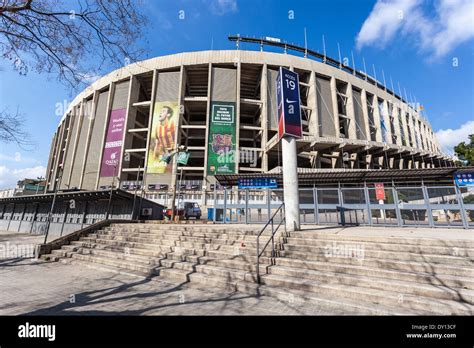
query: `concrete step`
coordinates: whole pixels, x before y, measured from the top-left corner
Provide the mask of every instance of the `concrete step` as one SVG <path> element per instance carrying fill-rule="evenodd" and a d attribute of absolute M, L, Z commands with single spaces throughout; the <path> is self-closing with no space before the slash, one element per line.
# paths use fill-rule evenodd
<path fill-rule="evenodd" d="M 81 245 L 86 246 L 86 242 L 91 248 L 96 244 L 105 244 L 113 246 L 118 246 L 132 248 L 136 248 L 156 250 L 166 250 L 171 251 L 176 249 L 191 250 L 214 251 L 219 251 L 235 255 L 242 253 L 250 255 L 256 255 L 256 249 L 246 247 L 242 247 L 239 245 L 225 245 L 209 243 L 198 243 L 175 241 L 173 246 L 173 241 L 153 240 L 148 240 L 145 238 L 125 238 L 125 240 L 119 239 L 96 237 L 84 237 L 79 241 L 71 242 L 71 245 Z M 269 249 L 264 252 L 264 256 L 271 256 L 271 250 Z"/>
<path fill-rule="evenodd" d="M 418 245 L 412 244 L 382 243 L 374 241 L 340 241 L 323 239 L 303 238 L 287 238 L 283 237 L 279 240 L 289 245 L 295 245 L 304 246 L 322 249 L 324 250 L 347 246 L 362 247 L 367 250 L 375 250 L 386 251 L 418 253 L 457 256 L 469 257 L 474 258 L 474 248 L 453 247 L 445 246 Z"/>
<path fill-rule="evenodd" d="M 159 232 L 164 231 L 172 233 L 184 233 L 188 232 L 195 233 L 222 233 L 246 235 L 257 235 L 261 230 L 261 228 L 249 227 L 233 227 L 225 226 L 193 225 L 187 226 L 165 225 L 155 225 L 137 226 L 136 224 L 132 224 L 128 226 L 122 226 L 112 225 L 104 228 L 103 230 L 107 231 L 120 232 Z"/>
<path fill-rule="evenodd" d="M 207 256 L 187 255 L 184 256 L 180 255 L 176 255 L 173 253 L 169 253 L 166 258 L 171 261 L 181 261 L 188 262 L 196 264 L 202 264 L 226 268 L 251 272 L 256 272 L 256 262 L 255 257 L 249 258 L 245 256 L 232 257 L 231 259 L 215 258 Z M 270 264 L 270 258 L 261 257 L 261 271 L 264 272 L 265 271 L 264 267 Z"/>
<path fill-rule="evenodd" d="M 430 238 L 402 237 L 395 237 L 387 230 L 387 236 L 357 236 L 341 234 L 336 234 L 302 230 L 304 231 L 290 232 L 287 233 L 286 237 L 291 238 L 316 239 L 330 241 L 363 242 L 372 242 L 409 245 L 426 246 L 448 247 L 467 248 L 474 249 L 474 239 L 468 240 L 457 240 L 449 239 L 449 240 Z"/>
<path fill-rule="evenodd" d="M 381 305 L 383 306 L 394 307 L 398 306 L 402 308 L 407 309 L 424 312 L 428 310 L 433 314 L 446 315 L 451 315 L 455 314 L 462 315 L 470 315 L 474 312 L 471 304 L 442 299 L 432 299 L 421 296 L 405 294 L 397 292 L 384 290 L 363 288 L 355 286 L 332 284 L 325 284 L 317 281 L 270 274 L 261 277 L 262 283 L 269 286 L 292 289 L 301 290 L 312 293 L 322 298 L 342 298 L 369 304 L 376 306 Z"/>
<path fill-rule="evenodd" d="M 343 273 L 367 276 L 373 276 L 390 279 L 397 279 L 409 281 L 417 281 L 422 282 L 429 281 L 435 284 L 439 283 L 447 286 L 464 287 L 471 289 L 474 282 L 474 269 L 465 267 L 437 265 L 413 262 L 373 260 L 369 262 L 365 259 L 363 264 L 348 264 L 332 262 L 324 262 L 303 260 L 279 257 L 274 259 L 275 265 L 279 266 L 290 267 L 296 269 L 306 269 L 332 272 L 337 274 Z"/>
<path fill-rule="evenodd" d="M 341 273 L 337 273 L 304 269 L 298 269 L 279 266 L 273 266 L 268 268 L 268 273 L 288 277 L 311 280 L 320 282 L 324 284 L 337 284 L 391 291 L 400 293 L 439 299 L 443 299 L 459 301 L 464 301 L 471 304 L 474 299 L 474 290 L 451 287 L 444 285 L 436 284 L 407 281 L 396 279 L 386 279 L 375 276 L 365 276 Z"/>
<path fill-rule="evenodd" d="M 98 263 L 92 263 L 88 261 L 85 261 L 77 259 L 71 259 L 61 259 L 60 262 L 68 264 L 77 264 L 88 268 L 106 271 L 117 274 L 121 274 L 131 276 L 143 280 L 148 279 L 152 279 L 153 276 L 139 271 L 135 271 L 117 267 L 107 265 Z"/>
<path fill-rule="evenodd" d="M 137 263 L 149 265 L 151 267 L 158 265 L 160 258 L 158 257 L 150 257 L 128 253 L 122 252 L 105 250 L 101 249 L 93 248 L 87 248 L 81 247 L 69 254 L 77 253 L 85 255 L 94 255 L 107 258 L 126 261 L 132 263 Z"/>
<path fill-rule="evenodd" d="M 139 262 L 128 262 L 123 260 L 113 259 L 105 257 L 89 254 L 72 253 L 71 258 L 92 263 L 98 264 L 105 265 L 129 271 L 139 272 L 144 276 L 149 276 L 153 274 L 153 270 L 154 266 Z"/>
<path fill-rule="evenodd" d="M 179 245 L 185 247 L 189 247 L 193 245 L 208 245 L 212 244 L 215 245 L 244 247 L 256 249 L 256 243 L 238 239 L 217 239 L 207 238 L 185 237 L 177 237 L 173 239 L 171 236 L 165 236 L 162 238 L 142 236 L 128 235 L 100 234 L 91 234 L 87 237 L 84 237 L 84 240 L 88 240 L 90 241 L 99 239 L 138 242 L 143 242 L 164 245 Z"/>
<path fill-rule="evenodd" d="M 114 236 L 139 238 L 165 239 L 170 240 L 210 242 L 221 244 L 228 244 L 244 242 L 256 247 L 256 242 L 257 236 L 251 235 L 246 235 L 234 236 L 223 233 L 221 234 L 214 234 L 208 235 L 201 233 L 184 235 L 178 234 L 172 234 L 165 231 L 159 232 L 122 232 L 100 231 L 89 235 L 89 237 L 104 236 Z M 268 240 L 266 236 L 262 236 L 260 240 L 261 242 L 265 242 Z"/>
<path fill-rule="evenodd" d="M 253 284 L 246 282 L 237 282 L 236 287 L 237 290 L 245 293 L 275 297 L 289 306 L 296 305 L 313 305 L 317 306 L 314 315 L 325 315 L 326 312 L 329 315 L 428 315 L 432 312 L 419 310 L 414 310 L 397 306 L 391 307 L 379 304 L 375 306 L 371 303 L 368 304 L 360 301 L 356 301 L 345 298 L 337 298 L 333 296 L 328 298 L 312 294 L 314 293 L 294 289 L 282 288 L 264 285 Z"/>
<path fill-rule="evenodd" d="M 464 257 L 444 255 L 423 254 L 403 252 L 391 252 L 374 250 L 358 249 L 345 249 L 343 254 L 337 255 L 331 251 L 320 250 L 305 246 L 284 245 L 284 250 L 279 251 L 279 256 L 301 259 L 332 262 L 332 261 L 341 262 L 341 260 L 349 260 L 349 262 L 358 263 L 356 262 L 364 263 L 366 259 L 408 261 L 425 262 L 437 264 L 456 265 L 467 267 L 472 267 L 474 260 Z"/>
<path fill-rule="evenodd" d="M 219 277 L 228 281 L 235 281 L 239 280 L 252 282 L 256 282 L 256 273 L 236 269 L 232 269 L 223 267 L 215 266 L 208 264 L 199 264 L 191 262 L 182 261 L 178 261 L 165 259 L 160 262 L 164 269 L 177 269 L 185 271 L 189 274 L 194 273 L 201 273 L 216 277 Z"/>

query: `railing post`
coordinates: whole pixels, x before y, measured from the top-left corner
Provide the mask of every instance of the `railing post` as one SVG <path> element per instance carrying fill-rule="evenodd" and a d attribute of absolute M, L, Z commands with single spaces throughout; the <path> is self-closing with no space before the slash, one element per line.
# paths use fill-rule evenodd
<path fill-rule="evenodd" d="M 395 206 L 396 209 L 395 209 L 397 217 L 397 223 L 399 227 L 402 227 L 403 225 L 402 219 L 401 212 L 399 204 L 399 200 L 398 193 L 396 189 L 396 187 L 392 187 Z"/>
<path fill-rule="evenodd" d="M 257 264 L 256 268 L 257 274 L 257 283 L 260 284 L 260 280 L 259 263 L 259 259 L 260 255 L 259 248 L 259 239 L 260 235 L 261 234 L 257 235 L 257 240 L 256 244 L 257 252 Z"/>
<path fill-rule="evenodd" d="M 266 193 L 267 191 L 267 215 L 269 220 L 271 217 L 271 204 L 270 189 L 267 188 Z"/>
<path fill-rule="evenodd" d="M 275 255 L 274 238 L 274 225 L 273 216 L 271 219 L 272 235 L 271 233 L 272 247 L 272 257 L 276 256 Z"/>
<path fill-rule="evenodd" d="M 223 221 L 224 219 L 223 223 L 226 224 L 227 210 L 227 187 L 224 187 L 224 202 Z"/>
<path fill-rule="evenodd" d="M 213 222 L 216 223 L 217 207 L 217 183 L 215 183 L 214 186 L 214 207 L 213 218 Z"/>
<path fill-rule="evenodd" d="M 246 224 L 250 223 L 248 221 L 248 189 L 245 189 L 245 222 Z"/>
<path fill-rule="evenodd" d="M 428 216 L 429 225 L 430 227 L 434 227 L 434 223 L 431 209 L 429 199 L 428 193 L 425 185 L 423 183 L 422 185 L 422 190 L 424 198 L 426 209 Z"/>
<path fill-rule="evenodd" d="M 364 182 L 364 196 L 365 194 L 366 203 L 368 211 L 368 222 L 369 226 L 371 226 L 373 225 L 371 208 L 370 201 L 370 197 L 367 185 L 366 186 L 366 182 Z"/>
<path fill-rule="evenodd" d="M 454 186 L 454 187 L 459 204 L 463 226 L 466 230 L 467 229 L 469 228 L 469 224 L 467 218 L 467 212 L 464 207 L 464 204 L 462 195 L 457 185 Z"/>

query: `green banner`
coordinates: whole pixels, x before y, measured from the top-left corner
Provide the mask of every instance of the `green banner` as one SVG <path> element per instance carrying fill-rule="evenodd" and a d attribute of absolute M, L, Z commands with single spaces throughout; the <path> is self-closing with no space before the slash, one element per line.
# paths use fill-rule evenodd
<path fill-rule="evenodd" d="M 235 114 L 236 104 L 233 102 L 219 102 L 215 101 L 211 103 L 211 116 L 209 128 L 208 148 L 207 171 L 207 175 L 226 174 L 236 174 L 236 123 Z"/>

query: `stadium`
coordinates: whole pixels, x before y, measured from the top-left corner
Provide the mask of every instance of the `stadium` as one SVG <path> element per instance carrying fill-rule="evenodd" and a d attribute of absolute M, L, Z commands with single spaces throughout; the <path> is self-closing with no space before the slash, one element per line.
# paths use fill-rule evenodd
<path fill-rule="evenodd" d="M 179 182 L 183 189 L 198 191 L 212 189 L 217 174 L 273 173 L 282 166 L 277 131 L 276 79 L 280 65 L 299 73 L 303 136 L 298 142 L 298 168 L 319 169 L 396 169 L 452 167 L 451 159 L 443 155 L 430 125 L 418 107 L 370 76 L 327 57 L 317 60 L 284 53 L 238 50 L 206 51 L 175 54 L 151 59 L 126 66 L 99 79 L 75 98 L 60 122 L 53 138 L 47 172 L 48 190 L 53 190 L 57 180 L 61 189 L 97 190 L 120 184 L 122 189 L 134 189 L 137 185 L 151 191 L 168 191 Z M 178 165 L 173 157 L 172 164 L 163 166 L 163 159 L 181 144 L 189 151 L 189 159 L 185 165 Z"/>

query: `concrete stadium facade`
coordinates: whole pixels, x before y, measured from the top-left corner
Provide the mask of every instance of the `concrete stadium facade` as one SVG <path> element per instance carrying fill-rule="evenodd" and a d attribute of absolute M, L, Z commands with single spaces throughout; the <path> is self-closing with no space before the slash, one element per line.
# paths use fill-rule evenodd
<path fill-rule="evenodd" d="M 100 78 L 75 98 L 64 115 L 53 137 L 47 170 L 47 190 L 53 190 L 56 181 L 61 189 L 98 190 L 120 182 L 124 190 L 133 187 L 132 183 L 138 182 L 147 190 L 171 190 L 179 181 L 188 184 L 187 189 L 201 191 L 211 188 L 216 182 L 214 176 L 220 169 L 208 164 L 212 149 L 233 149 L 231 158 L 232 166 L 221 167 L 234 173 L 265 173 L 277 171 L 282 164 L 277 132 L 276 79 L 280 65 L 299 73 L 303 131 L 303 138 L 298 140 L 298 168 L 367 169 L 394 168 L 428 168 L 452 166 L 452 160 L 444 155 L 429 123 L 421 114 L 417 107 L 409 104 L 400 95 L 378 83 L 373 83 L 323 62 L 287 54 L 237 50 L 182 53 L 155 58 L 129 65 Z M 225 140 L 210 133 L 213 109 L 221 106 L 227 114 L 231 109 L 234 132 L 226 147 Z M 163 155 L 162 148 L 169 152 L 179 145 L 186 145 L 190 153 L 187 165 L 178 165 L 175 156 L 166 170 L 150 170 L 152 161 Z M 166 120 L 176 117 L 176 126 L 162 123 L 160 114 Z"/>

